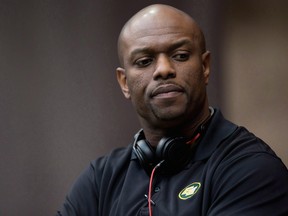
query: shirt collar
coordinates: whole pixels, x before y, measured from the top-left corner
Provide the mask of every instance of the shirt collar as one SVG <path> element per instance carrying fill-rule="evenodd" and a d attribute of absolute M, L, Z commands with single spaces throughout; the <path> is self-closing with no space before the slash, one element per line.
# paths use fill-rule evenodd
<path fill-rule="evenodd" d="M 223 140 L 224 140 L 228 137 L 237 129 L 237 125 L 234 124 L 224 118 L 220 110 L 214 108 L 215 112 L 210 123 L 207 128 L 207 129 L 199 143 L 198 143 L 192 160 L 194 161 L 198 160 L 202 160 L 209 157 Z"/>
<path fill-rule="evenodd" d="M 225 140 L 228 137 L 237 129 L 237 125 L 236 125 L 229 121 L 224 118 L 220 110 L 214 108 L 214 113 L 211 120 L 207 126 L 207 129 L 205 129 L 204 135 L 199 142 L 196 147 L 193 156 L 192 161 L 203 160 L 207 158 L 211 155 L 221 142 Z M 133 160 L 137 159 L 137 157 L 133 150 L 132 149 L 131 160 Z"/>

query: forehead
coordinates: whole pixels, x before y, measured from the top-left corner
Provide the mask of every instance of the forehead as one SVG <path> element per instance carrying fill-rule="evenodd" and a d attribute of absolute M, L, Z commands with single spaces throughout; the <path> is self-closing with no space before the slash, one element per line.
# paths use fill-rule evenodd
<path fill-rule="evenodd" d="M 188 28 L 184 28 L 177 26 L 173 26 L 169 25 L 171 26 L 152 27 L 145 29 L 141 29 L 132 33 L 126 36 L 123 40 L 122 49 L 122 53 L 124 58 L 134 56 L 135 54 L 142 53 L 167 52 L 173 51 L 173 50 L 178 48 L 184 46 L 190 49 L 194 49 L 195 47 L 199 47 L 199 36 L 195 32 Z"/>
<path fill-rule="evenodd" d="M 153 47 L 162 45 L 172 43 L 183 38 L 187 39 L 196 44 L 202 41 L 202 33 L 200 29 L 196 23 L 191 17 L 184 13 L 180 11 L 164 7 L 166 8 L 154 8 L 147 10 L 141 11 L 129 20 L 123 28 L 119 37 L 118 46 L 118 50 L 120 59 L 127 57 L 127 50 L 129 53 L 132 49 L 143 46 L 148 46 Z"/>

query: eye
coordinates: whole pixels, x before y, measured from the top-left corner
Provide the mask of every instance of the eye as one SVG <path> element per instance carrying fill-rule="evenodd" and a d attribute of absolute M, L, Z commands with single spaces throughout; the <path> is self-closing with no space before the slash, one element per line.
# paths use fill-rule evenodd
<path fill-rule="evenodd" d="M 178 52 L 180 53 L 176 53 L 176 54 L 172 56 L 173 59 L 177 61 L 185 61 L 189 59 L 190 55 L 188 52 Z"/>
<path fill-rule="evenodd" d="M 153 58 L 148 57 L 145 57 L 141 58 L 135 61 L 135 65 L 141 68 L 149 66 L 152 62 L 153 60 Z"/>

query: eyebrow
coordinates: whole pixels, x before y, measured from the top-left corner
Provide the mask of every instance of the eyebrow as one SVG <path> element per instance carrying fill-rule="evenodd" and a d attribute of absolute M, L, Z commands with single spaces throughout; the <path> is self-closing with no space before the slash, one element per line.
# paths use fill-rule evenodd
<path fill-rule="evenodd" d="M 174 43 L 173 42 L 169 48 L 169 50 L 173 50 L 180 47 L 184 45 L 189 45 L 191 47 L 193 46 L 193 42 L 191 40 L 184 38 L 186 39 L 183 39 L 179 40 Z"/>
<path fill-rule="evenodd" d="M 173 50 L 184 45 L 188 45 L 192 47 L 193 46 L 193 42 L 192 44 L 191 40 L 184 38 L 186 39 L 182 39 L 175 42 L 172 42 L 168 48 L 168 51 L 172 51 Z M 152 53 L 153 51 L 153 49 L 149 47 L 139 47 L 141 48 L 137 48 L 132 51 L 130 55 L 132 57 L 139 53 Z"/>

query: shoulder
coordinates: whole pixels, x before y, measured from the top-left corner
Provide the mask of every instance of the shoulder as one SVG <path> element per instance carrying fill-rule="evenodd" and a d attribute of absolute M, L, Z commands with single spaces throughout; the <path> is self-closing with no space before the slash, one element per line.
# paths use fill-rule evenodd
<path fill-rule="evenodd" d="M 239 127 L 227 140 L 219 145 L 210 162 L 210 167 L 212 172 L 211 177 L 211 197 L 214 203 L 218 205 L 213 210 L 214 213 L 226 212 L 229 215 L 254 215 L 280 215 L 288 210 L 283 208 L 284 204 L 288 202 L 288 173 L 287 169 L 281 160 L 266 143 L 244 128 Z"/>
<path fill-rule="evenodd" d="M 267 172 L 275 166 L 281 167 L 280 171 L 281 170 L 286 171 L 284 172 L 287 176 L 287 169 L 281 160 L 270 147 L 270 146 L 243 127 L 239 127 L 231 136 L 221 143 L 213 154 L 211 158 L 212 162 L 218 170 L 229 169 L 227 168 L 232 167 L 234 171 L 240 169 L 238 173 L 241 173 L 241 169 L 246 172 L 249 170 L 258 170 L 263 172 Z"/>
<path fill-rule="evenodd" d="M 116 169 L 126 163 L 130 161 L 132 152 L 132 147 L 130 144 L 129 146 L 115 149 L 108 154 L 104 156 L 98 158 L 90 163 L 90 166 L 93 171 L 94 172 L 101 173 L 108 170 L 112 170 Z"/>
<path fill-rule="evenodd" d="M 76 182 L 80 183 L 84 182 L 88 183 L 93 183 L 93 185 L 98 184 L 103 176 L 104 175 L 111 172 L 112 173 L 119 169 L 119 167 L 123 166 L 123 164 L 128 163 L 129 163 L 131 156 L 131 150 L 132 148 L 130 144 L 128 147 L 119 148 L 115 149 L 108 154 L 100 157 L 90 162 L 90 164 L 84 170 L 80 175 Z"/>
<path fill-rule="evenodd" d="M 101 196 L 100 190 L 105 190 L 111 180 L 111 176 L 117 177 L 117 172 L 119 177 L 119 175 L 122 165 L 130 161 L 131 155 L 131 151 L 132 147 L 128 146 L 129 147 L 114 149 L 111 153 L 101 157 L 91 162 L 86 168 L 79 176 L 74 183 L 72 187 L 67 195 L 61 211 L 61 215 L 97 215 L 100 207 L 98 205 L 99 200 Z"/>
<path fill-rule="evenodd" d="M 238 215 L 236 212 L 248 215 L 257 215 L 261 212 L 262 215 L 278 215 L 277 211 L 287 213 L 288 209 L 283 209 L 283 204 L 288 202 L 288 173 L 287 169 L 281 160 L 266 143 L 242 127 L 239 127 L 227 140 L 220 145 L 214 153 L 211 159 L 210 164 L 213 171 L 211 182 L 212 189 L 211 193 L 213 202 L 219 206 L 214 209 L 215 212 L 223 212 L 225 206 L 230 205 L 225 211 L 230 211 L 229 215 Z"/>
<path fill-rule="evenodd" d="M 217 150 L 221 152 L 223 157 L 227 160 L 235 160 L 240 157 L 244 157 L 246 156 L 248 157 L 257 155 L 262 154 L 275 159 L 276 160 L 280 160 L 275 153 L 271 148 L 269 148 L 271 147 L 258 137 L 253 134 L 243 127 L 238 127 L 233 134 L 229 137 L 222 143 L 219 145 Z"/>
<path fill-rule="evenodd" d="M 234 135 L 220 145 L 213 156 L 213 160 L 218 164 L 216 169 L 219 174 L 227 174 L 243 178 L 250 177 L 257 179 L 264 177 L 267 179 L 277 179 L 277 177 L 284 176 L 288 181 L 288 174 L 287 169 L 284 164 L 281 160 L 267 144 L 244 128 L 239 128 Z"/>

